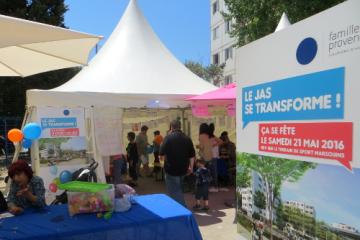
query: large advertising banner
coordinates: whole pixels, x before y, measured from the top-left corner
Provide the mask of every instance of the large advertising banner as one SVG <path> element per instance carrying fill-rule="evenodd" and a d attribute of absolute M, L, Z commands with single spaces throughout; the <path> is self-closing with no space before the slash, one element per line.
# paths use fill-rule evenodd
<path fill-rule="evenodd" d="M 265 232 L 281 239 L 344 239 L 360 239 L 360 187 L 358 183 L 360 178 L 360 109 L 357 105 L 360 101 L 360 1 L 350 0 L 291 26 L 245 46 L 237 50 L 237 107 L 237 149 L 239 153 L 238 160 L 237 185 L 239 222 L 239 232 L 248 239 L 252 230 L 261 228 L 256 220 L 266 224 Z"/>

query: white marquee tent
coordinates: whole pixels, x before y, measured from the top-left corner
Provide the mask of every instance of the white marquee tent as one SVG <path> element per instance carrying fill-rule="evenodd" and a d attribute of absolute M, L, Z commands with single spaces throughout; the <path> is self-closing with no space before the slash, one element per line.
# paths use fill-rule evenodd
<path fill-rule="evenodd" d="M 120 125 L 122 121 L 122 109 L 131 108 L 177 108 L 184 109 L 190 104 L 183 99 L 216 89 L 216 87 L 195 75 L 173 56 L 156 35 L 139 9 L 136 0 L 131 0 L 121 20 L 106 43 L 95 57 L 90 61 L 89 65 L 85 67 L 72 79 L 60 87 L 49 90 L 27 90 L 27 105 L 30 110 L 42 107 L 81 107 L 85 109 L 91 126 L 87 126 L 92 141 L 92 149 L 94 149 L 94 157 L 98 162 L 104 155 L 100 153 L 106 151 L 100 147 L 99 135 L 106 135 L 105 142 L 115 145 L 113 141 L 109 140 L 114 131 L 108 129 L 99 134 L 98 129 L 95 125 L 97 121 L 104 121 L 105 115 L 109 117 L 119 116 Z M 35 145 L 32 154 L 33 163 L 36 171 L 39 166 L 34 159 L 38 158 L 39 147 Z M 35 120 L 34 114 L 30 114 L 30 119 Z M 111 112 L 119 112 L 119 115 L 115 115 Z M 106 126 L 109 121 L 100 125 Z M 107 144 L 101 144 L 106 148 Z M 101 173 L 101 165 L 98 173 Z"/>
<path fill-rule="evenodd" d="M 131 0 L 121 20 L 106 43 L 101 50 L 83 70 L 67 83 L 57 88 L 45 91 L 39 90 L 31 90 L 27 92 L 27 100 L 28 106 L 81 106 L 85 107 L 94 106 L 111 106 L 123 108 L 134 107 L 150 107 L 154 106 L 165 107 L 183 107 L 189 105 L 183 99 L 215 89 L 211 84 L 198 77 L 190 71 L 169 52 L 156 35 L 137 6 L 136 0 Z"/>

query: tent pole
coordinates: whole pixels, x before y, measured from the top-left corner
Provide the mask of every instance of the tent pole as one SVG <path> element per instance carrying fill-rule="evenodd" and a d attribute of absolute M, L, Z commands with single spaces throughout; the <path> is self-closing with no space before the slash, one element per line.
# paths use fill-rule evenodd
<path fill-rule="evenodd" d="M 39 146 L 39 140 L 34 140 L 31 149 L 31 158 L 32 168 L 36 174 L 39 174 L 40 168 L 40 163 Z M 36 109 L 36 107 L 32 107 L 31 111 L 31 115 L 29 118 L 30 120 L 34 119 L 38 119 L 37 111 L 35 111 Z"/>
<path fill-rule="evenodd" d="M 24 116 L 20 130 L 21 128 L 21 131 L 26 123 L 27 123 L 29 116 L 30 118 L 33 110 L 33 107 L 26 107 L 25 113 Z M 22 148 L 22 142 L 20 142 L 16 145 L 14 154 L 13 156 L 12 163 L 16 161 L 17 161 L 18 158 L 21 150 Z M 11 179 L 9 178 L 7 183 L 5 187 L 4 194 L 7 195 L 9 191 L 11 183 Z"/>
<path fill-rule="evenodd" d="M 22 130 L 27 122 L 29 117 L 31 117 L 32 111 L 33 108 L 31 106 L 30 108 L 26 107 L 26 109 L 22 123 L 21 127 L 20 129 Z M 12 163 L 16 161 L 18 159 L 20 152 L 22 148 L 22 142 L 18 142 L 16 146 L 12 161 Z"/>
<path fill-rule="evenodd" d="M 185 124 L 186 121 L 185 116 L 185 108 L 181 108 L 181 117 L 182 121 L 181 123 L 183 132 L 186 134 L 187 134 L 187 126 Z"/>
<path fill-rule="evenodd" d="M 95 125 L 94 109 L 93 105 L 90 109 L 91 110 L 90 114 L 91 118 L 91 130 L 92 148 L 94 160 L 98 163 L 98 167 L 96 169 L 96 173 L 98 182 L 101 182 L 106 183 L 105 174 L 102 157 L 98 155 L 98 153 L 96 145 Z"/>

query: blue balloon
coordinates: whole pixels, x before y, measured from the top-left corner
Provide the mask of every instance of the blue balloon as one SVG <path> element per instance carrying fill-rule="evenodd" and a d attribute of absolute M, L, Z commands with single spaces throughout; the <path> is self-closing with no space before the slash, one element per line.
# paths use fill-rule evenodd
<path fill-rule="evenodd" d="M 42 132 L 40 125 L 36 123 L 27 123 L 23 129 L 23 133 L 26 139 L 34 140 L 39 138 L 41 135 L 41 130 Z"/>
<path fill-rule="evenodd" d="M 65 170 L 61 172 L 59 178 L 60 178 L 60 182 L 63 183 L 64 183 L 68 182 L 72 180 L 72 175 L 70 171 L 66 170 Z"/>
<path fill-rule="evenodd" d="M 31 148 L 32 144 L 32 140 L 28 139 L 24 138 L 26 139 L 23 139 L 22 143 L 22 147 L 27 149 Z"/>
<path fill-rule="evenodd" d="M 56 165 L 52 165 L 50 168 L 50 173 L 55 176 L 56 176 L 56 175 L 58 171 L 58 167 Z"/>

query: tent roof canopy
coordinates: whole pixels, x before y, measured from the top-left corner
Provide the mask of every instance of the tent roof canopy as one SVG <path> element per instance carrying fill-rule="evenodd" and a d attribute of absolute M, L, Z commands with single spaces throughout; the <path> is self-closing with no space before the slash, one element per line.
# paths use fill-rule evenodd
<path fill-rule="evenodd" d="M 156 35 L 137 6 L 136 0 L 131 0 L 121 20 L 106 43 L 101 50 L 86 67 L 70 81 L 59 87 L 48 91 L 32 90 L 27 92 L 28 105 L 45 106 L 84 106 L 101 105 L 123 107 L 150 107 L 154 108 L 183 107 L 189 104 L 183 99 L 216 89 L 216 87 L 195 75 L 173 56 Z"/>

